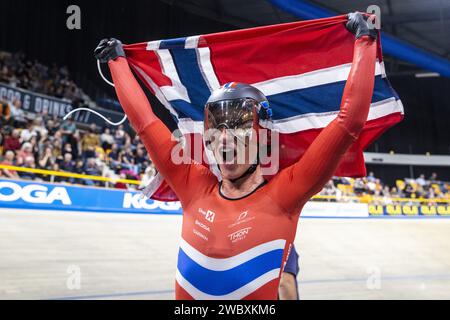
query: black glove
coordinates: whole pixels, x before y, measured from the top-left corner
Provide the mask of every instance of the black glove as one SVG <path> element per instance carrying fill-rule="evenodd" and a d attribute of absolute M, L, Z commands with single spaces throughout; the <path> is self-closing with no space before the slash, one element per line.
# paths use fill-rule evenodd
<path fill-rule="evenodd" d="M 109 39 L 104 39 L 100 41 L 100 42 L 94 51 L 94 55 L 96 59 L 100 60 L 100 62 L 105 63 L 110 60 L 114 60 L 120 57 L 125 57 L 125 52 L 124 52 L 122 43 L 116 39 L 113 38 Z"/>
<path fill-rule="evenodd" d="M 374 39 L 377 39 L 378 33 L 376 29 L 372 27 L 370 27 L 367 21 L 368 17 L 359 12 L 352 12 L 354 13 L 350 13 L 346 16 L 348 17 L 348 21 L 346 24 L 346 28 L 355 35 L 356 39 L 358 39 L 363 36 L 368 35 Z"/>

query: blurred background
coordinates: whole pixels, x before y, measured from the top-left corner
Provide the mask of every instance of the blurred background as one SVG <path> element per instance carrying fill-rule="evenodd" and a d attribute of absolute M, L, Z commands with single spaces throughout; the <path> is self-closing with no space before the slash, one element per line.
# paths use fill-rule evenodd
<path fill-rule="evenodd" d="M 411 0 L 335 0 L 331 1 L 275 0 L 135 0 L 119 3 L 104 0 L 90 1 L 45 1 L 1 0 L 0 29 L 0 298 L 38 299 L 57 298 L 171 298 L 181 211 L 179 204 L 158 202 L 142 199 L 137 190 L 147 185 L 156 171 L 141 142 L 127 123 L 118 127 L 109 126 L 100 119 L 85 112 L 78 113 L 72 121 L 62 121 L 62 117 L 75 107 L 90 107 L 118 122 L 124 115 L 112 88 L 100 78 L 92 52 L 101 38 L 114 37 L 125 43 L 133 43 L 211 33 L 322 17 L 366 10 L 371 4 L 380 7 L 384 60 L 387 76 L 403 102 L 405 113 L 404 120 L 383 134 L 365 153 L 368 176 L 360 179 L 333 178 L 313 201 L 311 209 L 300 222 L 297 242 L 301 264 L 299 280 L 303 298 L 373 299 L 396 298 L 450 298 L 450 214 L 450 4 L 448 0 L 415 1 Z M 70 30 L 67 26 L 70 5 L 77 5 L 81 14 L 81 29 Z M 170 115 L 154 97 L 148 96 L 160 117 L 170 120 Z M 371 276 L 380 277 L 382 285 L 374 289 L 369 286 Z M 104 215 L 97 212 L 122 213 L 118 215 Z"/>

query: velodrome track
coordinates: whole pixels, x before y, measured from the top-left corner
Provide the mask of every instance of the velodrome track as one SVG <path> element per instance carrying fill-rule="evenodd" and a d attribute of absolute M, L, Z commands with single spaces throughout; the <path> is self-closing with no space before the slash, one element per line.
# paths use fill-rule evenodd
<path fill-rule="evenodd" d="M 174 276 L 181 222 L 181 216 L 52 212 L 40 212 L 0 209 L 0 299 L 174 299 Z M 300 222 L 296 243 L 301 259 L 300 292 L 302 299 L 450 299 L 450 219 L 443 218 L 351 219 L 322 219 L 302 218 Z M 71 290 L 67 287 L 70 269 L 73 265 L 81 271 L 81 289 Z M 380 283 L 376 280 L 379 273 Z"/>

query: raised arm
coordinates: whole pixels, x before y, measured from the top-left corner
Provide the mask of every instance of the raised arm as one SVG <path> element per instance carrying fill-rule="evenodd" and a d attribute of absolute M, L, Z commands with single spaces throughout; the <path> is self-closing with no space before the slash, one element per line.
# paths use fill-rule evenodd
<path fill-rule="evenodd" d="M 110 40 L 102 40 L 95 52 L 96 57 L 102 62 L 108 62 L 118 98 L 132 126 L 140 137 L 148 152 L 153 163 L 182 201 L 190 198 L 186 191 L 186 187 L 189 183 L 188 179 L 195 179 L 194 174 L 207 169 L 198 166 L 187 164 L 175 164 L 172 160 L 171 154 L 177 142 L 173 141 L 171 132 L 154 113 L 148 100 L 145 94 L 131 71 L 122 48 L 122 44 L 118 40 L 112 39 Z"/>
<path fill-rule="evenodd" d="M 345 87 L 338 116 L 325 128 L 321 132 L 309 147 L 301 159 L 296 163 L 282 171 L 276 179 L 286 180 L 281 185 L 291 184 L 291 187 L 271 191 L 279 194 L 273 198 L 283 199 L 282 206 L 289 212 L 299 208 L 314 195 L 320 191 L 326 183 L 333 175 L 346 151 L 358 137 L 367 119 L 373 92 L 377 44 L 375 35 L 368 29 L 361 28 L 361 23 L 367 23 L 359 13 L 359 17 L 351 17 L 346 28 L 355 33 L 356 37 L 354 46 L 353 63 Z M 354 19 L 358 19 L 355 23 Z"/>

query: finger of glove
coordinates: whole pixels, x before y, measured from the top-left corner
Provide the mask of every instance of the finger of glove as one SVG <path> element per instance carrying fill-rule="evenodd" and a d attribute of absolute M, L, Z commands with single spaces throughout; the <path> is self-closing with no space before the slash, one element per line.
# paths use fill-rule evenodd
<path fill-rule="evenodd" d="M 106 44 L 109 40 L 108 38 L 105 38 L 100 41 L 98 46 L 101 46 Z"/>
<path fill-rule="evenodd" d="M 119 40 L 115 38 L 111 38 L 110 41 L 115 44 L 122 45 L 122 42 Z"/>
<path fill-rule="evenodd" d="M 102 40 L 101 40 L 97 47 L 94 50 L 94 55 L 98 55 L 99 54 L 107 47 L 108 39 L 104 39 Z"/>
<path fill-rule="evenodd" d="M 102 62 L 107 62 L 110 54 L 111 49 L 110 47 L 106 47 L 95 57 Z"/>
<path fill-rule="evenodd" d="M 107 46 L 109 40 L 107 39 L 102 39 L 97 46 L 97 48 L 103 48 Z"/>
<path fill-rule="evenodd" d="M 364 17 L 361 13 L 357 12 L 349 14 L 349 19 L 347 23 L 346 24 L 347 29 L 353 33 L 357 34 L 358 32 L 359 31 L 367 28 L 368 30 L 368 25 L 365 18 Z"/>
<path fill-rule="evenodd" d="M 358 27 L 358 21 L 359 23 L 360 19 L 358 16 L 357 12 L 352 12 L 354 13 L 349 13 L 347 16 L 348 20 L 346 23 L 346 28 L 353 32 L 356 31 L 357 25 Z"/>
<path fill-rule="evenodd" d="M 94 52 L 94 56 L 100 55 L 105 48 L 104 46 L 97 46 L 99 47 L 95 48 Z"/>

